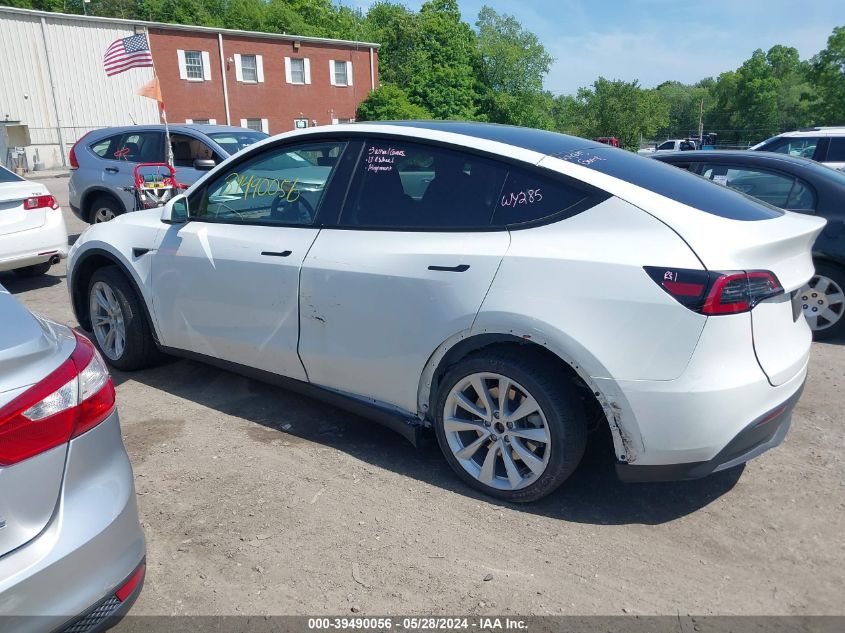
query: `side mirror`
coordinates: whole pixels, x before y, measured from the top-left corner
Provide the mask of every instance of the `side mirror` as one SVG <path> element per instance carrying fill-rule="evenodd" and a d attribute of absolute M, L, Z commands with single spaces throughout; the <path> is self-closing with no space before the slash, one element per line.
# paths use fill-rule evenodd
<path fill-rule="evenodd" d="M 208 170 L 212 169 L 216 166 L 216 162 L 212 159 L 195 159 L 193 162 L 194 169 L 201 170 Z"/>
<path fill-rule="evenodd" d="M 179 224 L 187 222 L 189 218 L 188 200 L 184 194 L 180 194 L 168 201 L 162 209 L 161 221 L 167 224 Z"/>

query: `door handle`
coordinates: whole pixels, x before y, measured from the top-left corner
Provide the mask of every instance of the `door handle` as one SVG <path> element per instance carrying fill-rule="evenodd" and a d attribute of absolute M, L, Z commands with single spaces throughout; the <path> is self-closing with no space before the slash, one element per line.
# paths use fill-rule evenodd
<path fill-rule="evenodd" d="M 470 268 L 470 266 L 466 264 L 460 264 L 462 265 L 451 266 L 453 267 L 446 266 L 442 266 L 432 265 L 428 266 L 428 270 L 436 271 L 451 272 L 464 272 Z"/>
<path fill-rule="evenodd" d="M 118 168 L 110 167 L 106 167 L 104 170 L 105 172 L 114 174 L 115 173 L 119 173 L 119 169 Z"/>
<path fill-rule="evenodd" d="M 293 253 L 289 250 L 279 252 L 265 251 L 261 252 L 261 255 L 265 256 L 280 257 L 287 257 Z"/>

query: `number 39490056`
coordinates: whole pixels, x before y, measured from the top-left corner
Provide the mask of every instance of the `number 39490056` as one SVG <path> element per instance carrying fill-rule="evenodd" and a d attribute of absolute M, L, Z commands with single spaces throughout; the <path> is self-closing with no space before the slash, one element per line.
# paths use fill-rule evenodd
<path fill-rule="evenodd" d="M 542 201 L 543 198 L 540 187 L 536 189 L 528 189 L 516 192 L 508 193 L 502 196 L 501 202 L 501 206 L 506 207 L 510 206 L 514 207 L 522 205 L 530 205 Z"/>

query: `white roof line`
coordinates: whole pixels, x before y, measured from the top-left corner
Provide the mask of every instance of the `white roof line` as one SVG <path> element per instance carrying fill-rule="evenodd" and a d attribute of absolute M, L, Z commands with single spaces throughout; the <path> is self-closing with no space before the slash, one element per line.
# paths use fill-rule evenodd
<path fill-rule="evenodd" d="M 332 44 L 346 47 L 365 48 L 380 48 L 380 44 L 366 42 L 272 33 L 199 26 L 126 19 L 51 12 L 6 6 L 0 6 L 0 13 L 10 13 L 61 19 L 67 19 L 114 24 L 137 25 L 154 28 L 185 31 L 192 31 L 246 37 L 250 37 L 314 43 Z"/>

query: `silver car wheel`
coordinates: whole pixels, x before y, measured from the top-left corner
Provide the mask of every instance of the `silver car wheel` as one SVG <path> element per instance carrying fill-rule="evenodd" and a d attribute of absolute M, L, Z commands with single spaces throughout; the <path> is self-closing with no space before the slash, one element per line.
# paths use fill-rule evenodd
<path fill-rule="evenodd" d="M 452 388 L 446 400 L 443 421 L 445 436 L 451 452 L 467 473 L 485 485 L 502 490 L 518 490 L 531 485 L 544 473 L 551 457 L 551 436 L 545 415 L 536 399 L 520 384 L 501 374 L 484 372 L 471 374 L 460 381 Z"/>
<path fill-rule="evenodd" d="M 99 281 L 91 286 L 89 301 L 89 310 L 93 331 L 100 348 L 107 357 L 112 360 L 119 360 L 125 351 L 126 332 L 123 313 L 114 291 L 106 283 Z"/>
<path fill-rule="evenodd" d="M 109 221 L 115 218 L 115 214 L 111 208 L 105 207 L 101 207 L 96 210 L 93 218 L 95 223 L 100 223 Z"/>
<path fill-rule="evenodd" d="M 802 302 L 803 312 L 812 330 L 817 331 L 828 329 L 839 322 L 845 312 L 845 292 L 834 280 L 822 275 L 815 275 L 806 286 L 799 291 L 799 297 Z"/>

